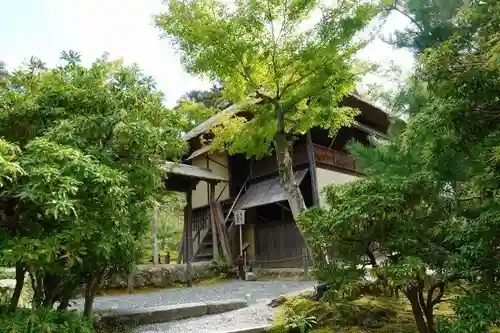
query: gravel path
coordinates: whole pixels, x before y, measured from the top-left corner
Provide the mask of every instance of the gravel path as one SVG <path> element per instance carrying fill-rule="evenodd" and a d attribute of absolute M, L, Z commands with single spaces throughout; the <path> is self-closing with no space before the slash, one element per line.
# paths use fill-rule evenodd
<path fill-rule="evenodd" d="M 152 325 L 141 326 L 134 329 L 133 333 L 218 333 L 231 332 L 240 329 L 244 329 L 257 327 L 261 327 L 269 325 L 276 309 L 268 307 L 265 301 L 260 301 L 249 307 L 225 313 L 164 323 Z"/>
<path fill-rule="evenodd" d="M 108 310 L 127 309 L 138 309 L 166 305 L 173 305 L 187 303 L 218 301 L 234 299 L 244 299 L 249 295 L 249 304 L 255 304 L 260 300 L 274 298 L 278 296 L 291 293 L 314 287 L 314 282 L 308 281 L 257 281 L 253 282 L 247 281 L 236 280 L 219 284 L 207 286 L 200 286 L 189 288 L 170 289 L 162 291 L 147 293 L 140 293 L 128 295 L 108 296 L 102 296 L 96 297 L 94 304 L 94 309 L 104 309 Z M 83 308 L 83 300 L 79 298 L 76 302 L 75 308 Z"/>

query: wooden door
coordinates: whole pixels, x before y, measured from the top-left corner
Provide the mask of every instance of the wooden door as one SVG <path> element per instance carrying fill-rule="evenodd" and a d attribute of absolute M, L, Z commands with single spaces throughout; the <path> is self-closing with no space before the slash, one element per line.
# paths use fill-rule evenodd
<path fill-rule="evenodd" d="M 265 222 L 260 221 L 255 225 L 256 263 L 256 267 L 267 268 L 278 268 L 301 267 L 303 264 L 302 256 L 304 251 L 304 241 L 294 221 L 289 219 L 282 221 Z"/>

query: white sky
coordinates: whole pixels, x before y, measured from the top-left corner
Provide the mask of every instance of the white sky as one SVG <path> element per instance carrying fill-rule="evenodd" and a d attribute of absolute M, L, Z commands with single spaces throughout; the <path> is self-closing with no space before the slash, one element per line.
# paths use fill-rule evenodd
<path fill-rule="evenodd" d="M 168 42 L 159 38 L 160 33 L 153 25 L 152 15 L 161 12 L 164 8 L 159 0 L 28 0 L 22 1 L 0 0 L 0 59 L 6 62 L 9 68 L 16 67 L 33 54 L 51 66 L 57 63 L 61 51 L 72 49 L 82 54 L 84 62 L 89 63 L 107 51 L 112 58 L 122 57 L 128 64 L 134 62 L 157 82 L 158 88 L 164 92 L 167 106 L 172 106 L 181 95 L 190 90 L 210 88 L 211 84 L 201 79 L 192 77 L 185 73 L 181 67 L 179 58 L 171 48 Z M 408 70 L 412 65 L 411 55 L 405 51 L 395 50 L 380 40 L 376 40 L 360 54 L 361 58 L 379 63 L 387 63 L 391 60 Z M 407 25 L 407 20 L 400 15 L 394 14 L 387 21 L 386 32 Z"/>

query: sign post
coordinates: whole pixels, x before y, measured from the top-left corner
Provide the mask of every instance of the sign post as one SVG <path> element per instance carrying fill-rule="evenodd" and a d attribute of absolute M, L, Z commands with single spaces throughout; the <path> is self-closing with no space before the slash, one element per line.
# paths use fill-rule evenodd
<path fill-rule="evenodd" d="M 245 221 L 245 210 L 235 210 L 234 213 L 234 219 L 235 225 L 239 226 L 240 249 L 240 255 L 238 261 L 238 272 L 240 279 L 245 280 L 245 261 L 243 257 L 243 245 L 242 226 L 244 225 Z"/>
<path fill-rule="evenodd" d="M 243 255 L 243 244 L 242 227 L 245 223 L 245 210 L 235 210 L 234 213 L 235 225 L 239 226 L 240 244 L 240 255 Z"/>

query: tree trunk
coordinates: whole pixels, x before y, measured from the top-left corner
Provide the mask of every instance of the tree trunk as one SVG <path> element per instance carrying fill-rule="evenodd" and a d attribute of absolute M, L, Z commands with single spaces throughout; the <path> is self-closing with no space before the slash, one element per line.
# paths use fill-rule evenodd
<path fill-rule="evenodd" d="M 154 203 L 152 214 L 151 224 L 152 226 L 152 235 L 153 255 L 153 264 L 158 266 L 159 262 L 158 244 L 157 233 L 157 213 L 158 215 L 157 209 L 158 211 L 157 203 Z"/>
<path fill-rule="evenodd" d="M 70 283 L 68 282 L 66 286 L 63 289 L 60 296 L 60 302 L 58 306 L 58 310 L 66 310 L 69 306 L 70 301 L 72 296 L 73 296 L 75 291 L 79 284 L 75 283 Z"/>
<path fill-rule="evenodd" d="M 280 183 L 284 188 L 291 211 L 295 221 L 297 220 L 301 212 L 303 212 L 307 208 L 299 186 L 296 181 L 293 169 L 293 163 L 285 133 L 276 133 L 275 144 L 276 154 Z"/>
<path fill-rule="evenodd" d="M 84 303 L 84 307 L 83 316 L 86 318 L 91 318 L 93 305 L 94 298 L 94 294 L 92 293 L 87 293 L 86 291 L 85 296 Z"/>
<path fill-rule="evenodd" d="M 307 208 L 298 184 L 297 184 L 293 170 L 293 162 L 291 154 L 290 154 L 288 142 L 285 131 L 284 112 L 278 101 L 275 106 L 276 107 L 277 121 L 277 132 L 275 136 L 275 146 L 277 163 L 281 186 L 284 188 L 294 219 L 296 222 L 301 212 L 303 212 Z"/>
<path fill-rule="evenodd" d="M 426 319 L 426 315 L 424 311 L 425 308 L 425 304 L 420 305 L 419 295 L 419 291 L 417 286 L 409 287 L 405 292 L 406 296 L 410 302 L 416 325 L 419 333 L 433 333 L 433 330 L 429 326 Z"/>
<path fill-rule="evenodd" d="M 59 279 L 56 275 L 52 275 L 48 274 L 50 275 L 45 275 L 43 281 L 44 298 L 42 303 L 44 307 L 52 307 L 57 300 L 59 294 L 62 286 L 60 285 L 61 281 Z"/>
<path fill-rule="evenodd" d="M 42 279 L 35 273 L 31 265 L 28 266 L 28 271 L 33 291 L 33 300 L 32 300 L 34 308 L 38 308 L 41 306 L 43 299 L 42 291 L 43 291 L 42 283 Z"/>
<path fill-rule="evenodd" d="M 307 209 L 303 196 L 296 181 L 293 169 L 293 161 L 289 149 L 289 145 L 285 131 L 284 112 L 279 102 L 275 103 L 277 119 L 277 132 L 275 136 L 275 147 L 276 157 L 280 181 L 280 183 L 284 190 L 294 219 L 296 222 L 300 214 Z M 298 228 L 303 238 L 309 253 L 312 253 L 304 233 L 300 228 Z"/>
<path fill-rule="evenodd" d="M 9 312 L 14 312 L 17 308 L 23 287 L 24 286 L 25 272 L 24 267 L 22 263 L 17 263 L 16 266 L 15 275 L 16 283 L 9 307 Z"/>
<path fill-rule="evenodd" d="M 86 286 L 85 293 L 84 307 L 83 316 L 87 318 L 91 318 L 92 313 L 93 303 L 100 281 L 100 277 L 104 272 L 105 271 L 94 274 L 91 274 L 88 278 Z"/>
<path fill-rule="evenodd" d="M 68 306 L 69 308 L 70 296 L 68 295 L 64 295 L 61 300 L 59 304 L 57 309 L 60 310 L 67 310 Z"/>

